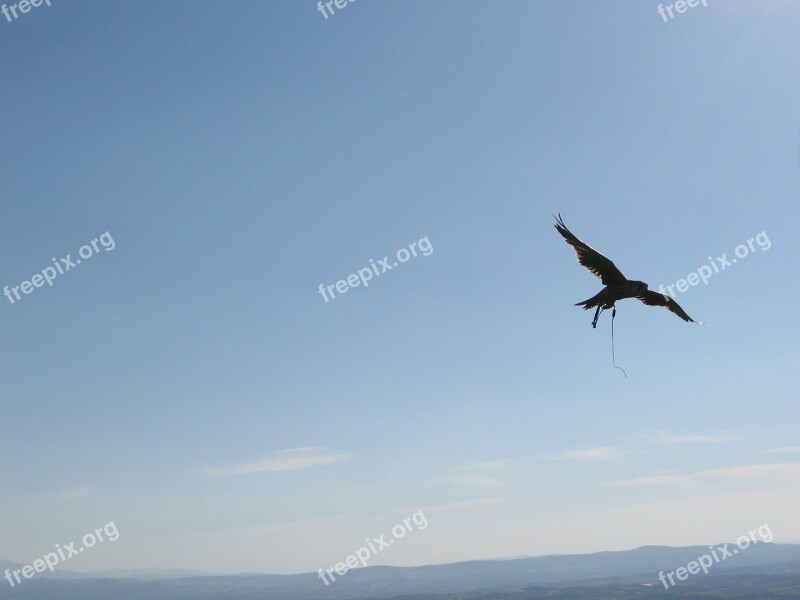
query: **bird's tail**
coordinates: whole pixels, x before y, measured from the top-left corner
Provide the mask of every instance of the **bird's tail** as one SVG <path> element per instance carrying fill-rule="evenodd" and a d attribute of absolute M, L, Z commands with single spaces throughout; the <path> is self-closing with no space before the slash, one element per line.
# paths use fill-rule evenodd
<path fill-rule="evenodd" d="M 603 304 L 602 296 L 602 292 L 598 293 L 598 294 L 591 298 L 575 304 L 575 306 L 582 306 L 584 310 L 588 310 L 596 307 Z"/>

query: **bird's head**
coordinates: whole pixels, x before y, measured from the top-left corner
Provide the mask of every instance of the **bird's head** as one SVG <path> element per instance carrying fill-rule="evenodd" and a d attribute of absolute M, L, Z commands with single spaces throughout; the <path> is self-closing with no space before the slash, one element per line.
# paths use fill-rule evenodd
<path fill-rule="evenodd" d="M 645 282 L 639 281 L 633 281 L 634 286 L 635 286 L 638 293 L 642 293 L 647 291 L 648 290 L 648 286 Z"/>

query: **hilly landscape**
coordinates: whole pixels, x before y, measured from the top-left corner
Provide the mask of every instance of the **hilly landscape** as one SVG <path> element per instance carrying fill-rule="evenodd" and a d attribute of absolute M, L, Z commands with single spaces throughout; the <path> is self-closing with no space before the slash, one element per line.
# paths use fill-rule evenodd
<path fill-rule="evenodd" d="M 353 570 L 326 587 L 315 573 L 291 575 L 256 575 L 180 576 L 180 572 L 133 572 L 126 577 L 113 577 L 108 574 L 86 575 L 62 573 L 55 577 L 38 576 L 13 588 L 2 586 L 0 597 L 24 600 L 160 600 L 313 600 L 324 598 L 335 600 L 449 600 L 618 599 L 622 600 L 671 596 L 677 598 L 800 598 L 800 545 L 762 543 L 751 547 L 732 558 L 713 565 L 706 576 L 701 571 L 667 590 L 658 579 L 659 573 L 672 571 L 708 552 L 708 546 L 679 547 L 647 546 L 633 550 L 576 555 L 561 555 L 503 560 L 486 560 L 407 568 L 379 566 Z"/>

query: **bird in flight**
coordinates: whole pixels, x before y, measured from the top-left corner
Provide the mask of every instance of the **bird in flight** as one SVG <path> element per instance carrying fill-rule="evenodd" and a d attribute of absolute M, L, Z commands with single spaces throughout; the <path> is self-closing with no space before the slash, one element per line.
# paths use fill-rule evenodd
<path fill-rule="evenodd" d="M 605 286 L 600 292 L 591 298 L 576 304 L 586 310 L 597 307 L 592 324 L 595 329 L 601 311 L 612 307 L 616 313 L 615 302 L 627 298 L 635 298 L 650 306 L 663 306 L 687 322 L 703 323 L 694 320 L 668 295 L 649 290 L 646 282 L 629 280 L 622 274 L 612 261 L 579 239 L 567 228 L 559 213 L 555 227 L 568 244 L 574 248 L 579 263 L 600 279 Z"/>

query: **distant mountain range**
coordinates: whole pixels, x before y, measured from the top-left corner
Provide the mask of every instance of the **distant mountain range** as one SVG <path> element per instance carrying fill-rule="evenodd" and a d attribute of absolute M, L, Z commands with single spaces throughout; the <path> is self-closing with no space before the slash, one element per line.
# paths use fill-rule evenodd
<path fill-rule="evenodd" d="M 709 552 L 708 546 L 680 547 L 647 546 L 628 551 L 464 562 L 451 564 L 405 568 L 377 566 L 351 570 L 326 587 L 316 573 L 291 575 L 198 575 L 192 572 L 170 571 L 118 571 L 88 575 L 60 572 L 57 577 L 41 574 L 13 588 L 0 578 L 0 599 L 37 600 L 432 600 L 574 600 L 635 600 L 669 594 L 682 599 L 747 599 L 768 597 L 775 600 L 797 600 L 800 596 L 800 545 L 758 543 L 732 557 L 712 566 L 708 575 L 699 572 L 667 591 L 657 577 L 660 571 L 672 571 Z M 11 568 L 11 563 L 0 562 L 0 569 Z"/>
<path fill-rule="evenodd" d="M 53 572 L 46 571 L 46 575 L 36 575 L 35 578 L 42 577 L 53 579 L 130 579 L 148 580 L 169 579 L 202 576 L 212 576 L 210 572 L 195 570 L 142 569 L 118 569 L 87 574 L 57 569 Z M 13 570 L 20 569 L 24 565 L 0 560 L 0 578 L 5 573 L 6 569 Z"/>

